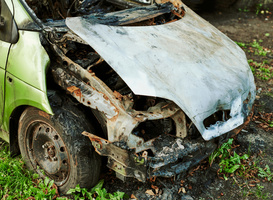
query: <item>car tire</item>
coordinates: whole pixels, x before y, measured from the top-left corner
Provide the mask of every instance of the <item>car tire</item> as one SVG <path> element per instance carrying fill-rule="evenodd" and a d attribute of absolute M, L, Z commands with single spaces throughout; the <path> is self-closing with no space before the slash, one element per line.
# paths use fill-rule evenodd
<path fill-rule="evenodd" d="M 51 105 L 55 115 L 52 116 L 36 108 L 32 107 L 27 108 L 22 114 L 20 119 L 18 131 L 19 145 L 22 156 L 28 168 L 39 174 L 42 177 L 48 177 L 53 180 L 58 187 L 61 194 L 66 194 L 70 188 L 74 188 L 78 183 L 81 187 L 90 188 L 96 184 L 99 178 L 101 163 L 100 157 L 95 151 L 89 139 L 81 134 L 84 130 L 89 131 L 95 131 L 85 119 L 83 113 L 68 103 L 67 103 L 60 107 L 56 101 L 53 106 Z"/>

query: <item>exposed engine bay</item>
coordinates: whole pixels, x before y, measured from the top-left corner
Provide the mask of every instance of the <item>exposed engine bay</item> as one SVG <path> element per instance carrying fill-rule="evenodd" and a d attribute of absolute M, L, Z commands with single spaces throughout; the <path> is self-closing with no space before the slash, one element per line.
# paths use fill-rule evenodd
<path fill-rule="evenodd" d="M 148 178 L 156 176 L 170 177 L 185 171 L 197 164 L 213 152 L 218 143 L 238 131 L 234 130 L 242 125 L 250 113 L 255 96 L 255 88 L 253 77 L 243 54 L 233 42 L 195 14 L 180 1 L 163 1 L 137 0 L 133 1 L 113 0 L 75 0 L 45 1 L 27 0 L 27 4 L 34 11 L 33 16 L 41 25 L 41 41 L 50 56 L 51 63 L 48 73 L 48 82 L 53 82 L 69 93 L 80 103 L 90 109 L 101 127 L 102 132 L 98 135 L 92 133 L 84 132 L 83 134 L 89 137 L 97 153 L 103 156 L 108 156 L 107 166 L 117 172 L 118 178 L 134 177 L 143 182 Z M 24 29 L 40 29 L 29 23 L 24 25 Z M 224 71 L 227 78 L 221 77 Z M 237 73 L 239 66 L 242 72 Z M 225 59 L 222 55 L 228 55 Z M 224 64 L 228 61 L 228 67 Z"/>

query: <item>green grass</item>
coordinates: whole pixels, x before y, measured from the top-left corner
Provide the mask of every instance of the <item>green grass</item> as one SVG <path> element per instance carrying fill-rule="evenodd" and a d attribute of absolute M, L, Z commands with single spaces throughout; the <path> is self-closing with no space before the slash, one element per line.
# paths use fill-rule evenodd
<path fill-rule="evenodd" d="M 0 198 L 8 200 L 11 199 L 25 199 L 30 197 L 34 197 L 36 199 L 53 199 L 57 192 L 53 185 L 53 181 L 50 181 L 48 177 L 45 180 L 39 179 L 37 174 L 33 174 L 26 169 L 24 164 L 21 158 L 11 158 L 9 153 L 7 144 L 1 141 L 0 148 Z"/>
<path fill-rule="evenodd" d="M 254 48 L 254 51 L 255 55 L 264 56 L 268 55 L 266 54 L 269 53 L 269 50 L 265 49 L 264 47 L 259 44 L 264 41 L 260 40 L 259 41 L 258 43 L 257 40 L 253 40 L 253 42 L 249 44 L 250 46 Z"/>
<path fill-rule="evenodd" d="M 40 178 L 38 174 L 34 174 L 26 169 L 25 165 L 20 156 L 14 158 L 10 157 L 7 143 L 0 140 L 0 199 L 3 200 L 24 199 L 47 200 L 53 199 L 60 200 L 67 200 L 70 198 L 64 197 L 60 197 L 58 193 L 57 188 L 53 181 L 46 177 L 44 180 Z M 74 197 L 72 199 L 91 199 L 118 200 L 128 198 L 124 192 L 120 192 L 118 191 L 112 194 L 107 192 L 105 188 L 103 188 L 103 180 L 101 180 L 95 187 L 88 191 L 86 188 L 80 188 L 78 184 L 76 187 L 69 190 L 67 194 Z"/>
<path fill-rule="evenodd" d="M 252 60 L 254 59 L 249 59 L 248 62 L 251 69 L 254 75 L 259 78 L 263 80 L 268 80 L 272 78 L 273 78 L 273 67 L 270 66 L 267 60 L 265 60 L 261 63 L 254 61 Z"/>
<path fill-rule="evenodd" d="M 97 200 L 120 200 L 125 198 L 128 199 L 127 194 L 126 196 L 124 192 L 118 192 L 120 191 L 115 192 L 112 194 L 107 192 L 105 188 L 103 188 L 103 184 L 104 182 L 102 179 L 96 186 L 89 191 L 88 190 L 84 188 L 80 188 L 80 187 L 78 184 L 74 189 L 70 189 L 67 193 L 73 195 L 74 199 L 77 200 L 91 199 L 92 200 L 93 198 Z"/>
<path fill-rule="evenodd" d="M 262 41 L 264 40 L 260 40 L 258 41 L 254 39 L 253 42 L 249 43 L 237 42 L 235 42 L 236 44 L 244 49 L 250 49 L 247 51 L 252 52 L 254 52 L 254 55 L 262 56 L 263 57 L 267 56 L 267 54 L 271 51 L 261 45 L 260 43 L 264 42 Z M 268 36 L 271 36 L 269 35 L 271 34 L 267 33 Z"/>
<path fill-rule="evenodd" d="M 265 169 L 258 167 L 259 172 L 258 175 L 259 177 L 264 178 L 265 178 L 269 181 L 271 181 L 273 178 L 273 173 L 271 171 L 269 166 L 267 164 Z"/>
<path fill-rule="evenodd" d="M 266 168 L 262 168 L 257 164 L 261 162 L 260 161 L 257 157 L 255 161 L 253 161 L 249 153 L 241 155 L 241 156 L 236 153 L 232 148 L 233 139 L 231 137 L 227 142 L 222 144 L 221 147 L 217 149 L 210 155 L 209 160 L 210 165 L 214 162 L 218 163 L 220 168 L 218 172 L 223 175 L 226 180 L 229 173 L 230 174 L 234 174 L 236 171 L 236 175 L 246 179 L 253 178 L 261 178 L 265 180 L 270 182 L 273 178 L 273 172 L 271 172 L 270 168 L 267 164 L 265 167 Z"/>
<path fill-rule="evenodd" d="M 262 151 L 257 158 L 257 156 L 250 156 L 250 153 L 244 154 L 240 156 L 234 151 L 233 146 L 233 140 L 231 137 L 226 143 L 222 144 L 222 146 L 217 149 L 210 155 L 209 159 L 210 165 L 214 162 L 218 164 L 220 168 L 217 173 L 219 177 L 221 177 L 226 180 L 229 178 L 233 178 L 234 182 L 240 189 L 242 195 L 244 199 L 248 197 L 252 197 L 256 199 L 273 199 L 269 192 L 264 189 L 264 183 L 267 182 L 271 183 L 273 179 L 273 173 L 268 165 L 265 165 L 265 167 L 259 167 L 264 164 L 262 164 Z"/>

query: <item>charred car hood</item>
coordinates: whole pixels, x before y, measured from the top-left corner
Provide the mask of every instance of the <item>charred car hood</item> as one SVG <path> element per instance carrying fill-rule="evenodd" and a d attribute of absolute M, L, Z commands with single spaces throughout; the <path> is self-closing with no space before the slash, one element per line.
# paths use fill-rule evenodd
<path fill-rule="evenodd" d="M 177 104 L 188 116 L 196 126 L 206 141 L 227 132 L 242 124 L 252 105 L 255 97 L 255 89 L 254 78 L 247 62 L 245 54 L 236 44 L 214 27 L 186 7 L 186 14 L 181 20 L 163 25 L 151 26 L 112 26 L 94 23 L 87 18 L 81 17 L 67 18 L 66 23 L 69 28 L 94 48 L 119 75 L 127 84 L 135 94 L 140 95 L 155 96 L 171 100 Z M 231 118 L 225 122 L 219 122 L 207 128 L 206 129 L 202 121 L 219 110 L 230 110 L 230 114 Z M 247 100 L 247 104 L 242 103 Z"/>

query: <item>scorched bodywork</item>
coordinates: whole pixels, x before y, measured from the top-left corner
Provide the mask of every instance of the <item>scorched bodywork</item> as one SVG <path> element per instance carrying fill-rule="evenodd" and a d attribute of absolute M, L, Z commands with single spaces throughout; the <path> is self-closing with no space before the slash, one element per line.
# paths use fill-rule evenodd
<path fill-rule="evenodd" d="M 255 88 L 254 79 L 243 51 L 231 40 L 188 8 L 180 1 L 158 1 L 154 4 L 143 1 L 109 0 L 105 1 L 89 0 L 71 2 L 60 0 L 54 4 L 35 0 L 1 0 L 0 36 L 1 68 L 2 94 L 2 129 L 6 139 L 10 141 L 12 153 L 21 152 L 28 166 L 42 176 L 47 176 L 54 180 L 62 193 L 79 183 L 81 187 L 92 187 L 99 178 L 100 162 L 100 155 L 108 157 L 107 166 L 115 171 L 119 178 L 134 177 L 143 182 L 148 178 L 156 176 L 170 177 L 186 171 L 211 154 L 221 142 L 240 130 L 249 118 L 255 96 Z"/>

